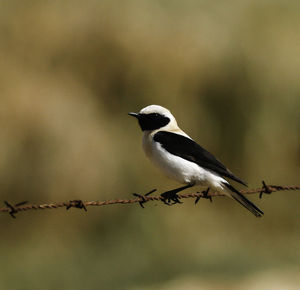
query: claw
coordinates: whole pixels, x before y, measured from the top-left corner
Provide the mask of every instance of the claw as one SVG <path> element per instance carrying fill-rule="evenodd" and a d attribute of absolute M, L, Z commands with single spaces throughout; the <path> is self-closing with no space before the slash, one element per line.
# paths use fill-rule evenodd
<path fill-rule="evenodd" d="M 178 188 L 165 192 L 161 194 L 162 200 L 165 204 L 170 205 L 171 205 L 178 203 L 182 203 L 179 199 L 179 195 L 178 197 L 177 193 L 183 190 L 191 187 L 194 186 L 194 183 L 191 183 L 179 188 Z M 173 203 L 170 202 L 173 201 Z"/>
<path fill-rule="evenodd" d="M 183 203 L 179 200 L 179 196 L 172 190 L 170 191 L 168 191 L 161 194 L 162 198 L 162 200 L 165 204 L 171 206 L 169 205 L 173 205 L 177 203 Z M 172 200 L 173 202 L 173 203 L 171 202 Z"/>

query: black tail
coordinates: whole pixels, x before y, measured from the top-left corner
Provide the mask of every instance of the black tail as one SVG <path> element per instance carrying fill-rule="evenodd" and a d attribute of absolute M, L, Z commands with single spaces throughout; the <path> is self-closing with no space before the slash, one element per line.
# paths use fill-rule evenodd
<path fill-rule="evenodd" d="M 249 200 L 242 194 L 231 185 L 228 183 L 222 183 L 231 191 L 230 193 L 231 197 L 241 204 L 242 205 L 257 217 L 262 217 L 263 213 L 264 214 L 262 210 L 261 210 L 254 204 Z"/>

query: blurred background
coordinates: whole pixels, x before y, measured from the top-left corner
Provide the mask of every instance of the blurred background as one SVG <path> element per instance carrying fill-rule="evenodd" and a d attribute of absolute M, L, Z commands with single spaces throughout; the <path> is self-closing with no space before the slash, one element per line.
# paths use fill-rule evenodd
<path fill-rule="evenodd" d="M 299 1 L 261 1 L 256 0 L 200 1 L 133 0 L 127 1 L 72 0 L 58 1 L 6 1 L 0 0 L 0 199 L 15 203 L 26 200 L 33 204 L 77 199 L 100 200 L 131 197 L 133 192 L 144 193 L 154 188 L 162 192 L 179 185 L 160 174 L 144 156 L 141 146 L 142 134 L 135 120 L 127 116 L 128 111 L 138 111 L 146 105 L 159 104 L 169 108 L 182 128 L 203 146 L 216 155 L 234 172 L 249 183 L 250 188 L 260 187 L 262 180 L 274 185 L 299 185 L 300 161 L 300 31 Z M 88 208 L 88 213 L 76 209 L 18 213 L 16 221 L 7 214 L 1 214 L 0 265 L 0 289 L 299 289 L 300 277 L 300 192 L 281 192 L 259 199 L 257 195 L 248 197 L 266 212 L 262 219 L 257 219 L 236 203 L 226 198 L 215 198 L 213 203 L 202 199 L 196 207 L 192 200 L 185 200 L 184 204 L 168 207 L 160 203 L 147 203 L 144 210 L 137 205 Z"/>

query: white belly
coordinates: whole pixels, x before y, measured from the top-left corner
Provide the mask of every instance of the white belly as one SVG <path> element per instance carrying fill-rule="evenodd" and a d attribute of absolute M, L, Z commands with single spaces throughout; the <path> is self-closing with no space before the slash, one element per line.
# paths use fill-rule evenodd
<path fill-rule="evenodd" d="M 222 182 L 226 182 L 226 180 L 219 176 L 201 167 L 195 163 L 174 155 L 165 150 L 159 143 L 152 140 L 151 136 L 146 136 L 143 140 L 143 147 L 146 154 L 153 163 L 166 175 L 170 178 L 184 184 L 194 184 L 211 187 L 218 189 L 223 189 Z"/>

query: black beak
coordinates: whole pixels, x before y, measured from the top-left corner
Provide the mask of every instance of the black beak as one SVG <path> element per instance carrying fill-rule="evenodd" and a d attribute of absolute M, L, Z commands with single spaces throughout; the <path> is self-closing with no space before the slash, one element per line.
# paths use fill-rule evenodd
<path fill-rule="evenodd" d="M 139 118 L 139 114 L 137 113 L 131 112 L 127 114 L 131 116 L 132 116 L 136 118 Z"/>

